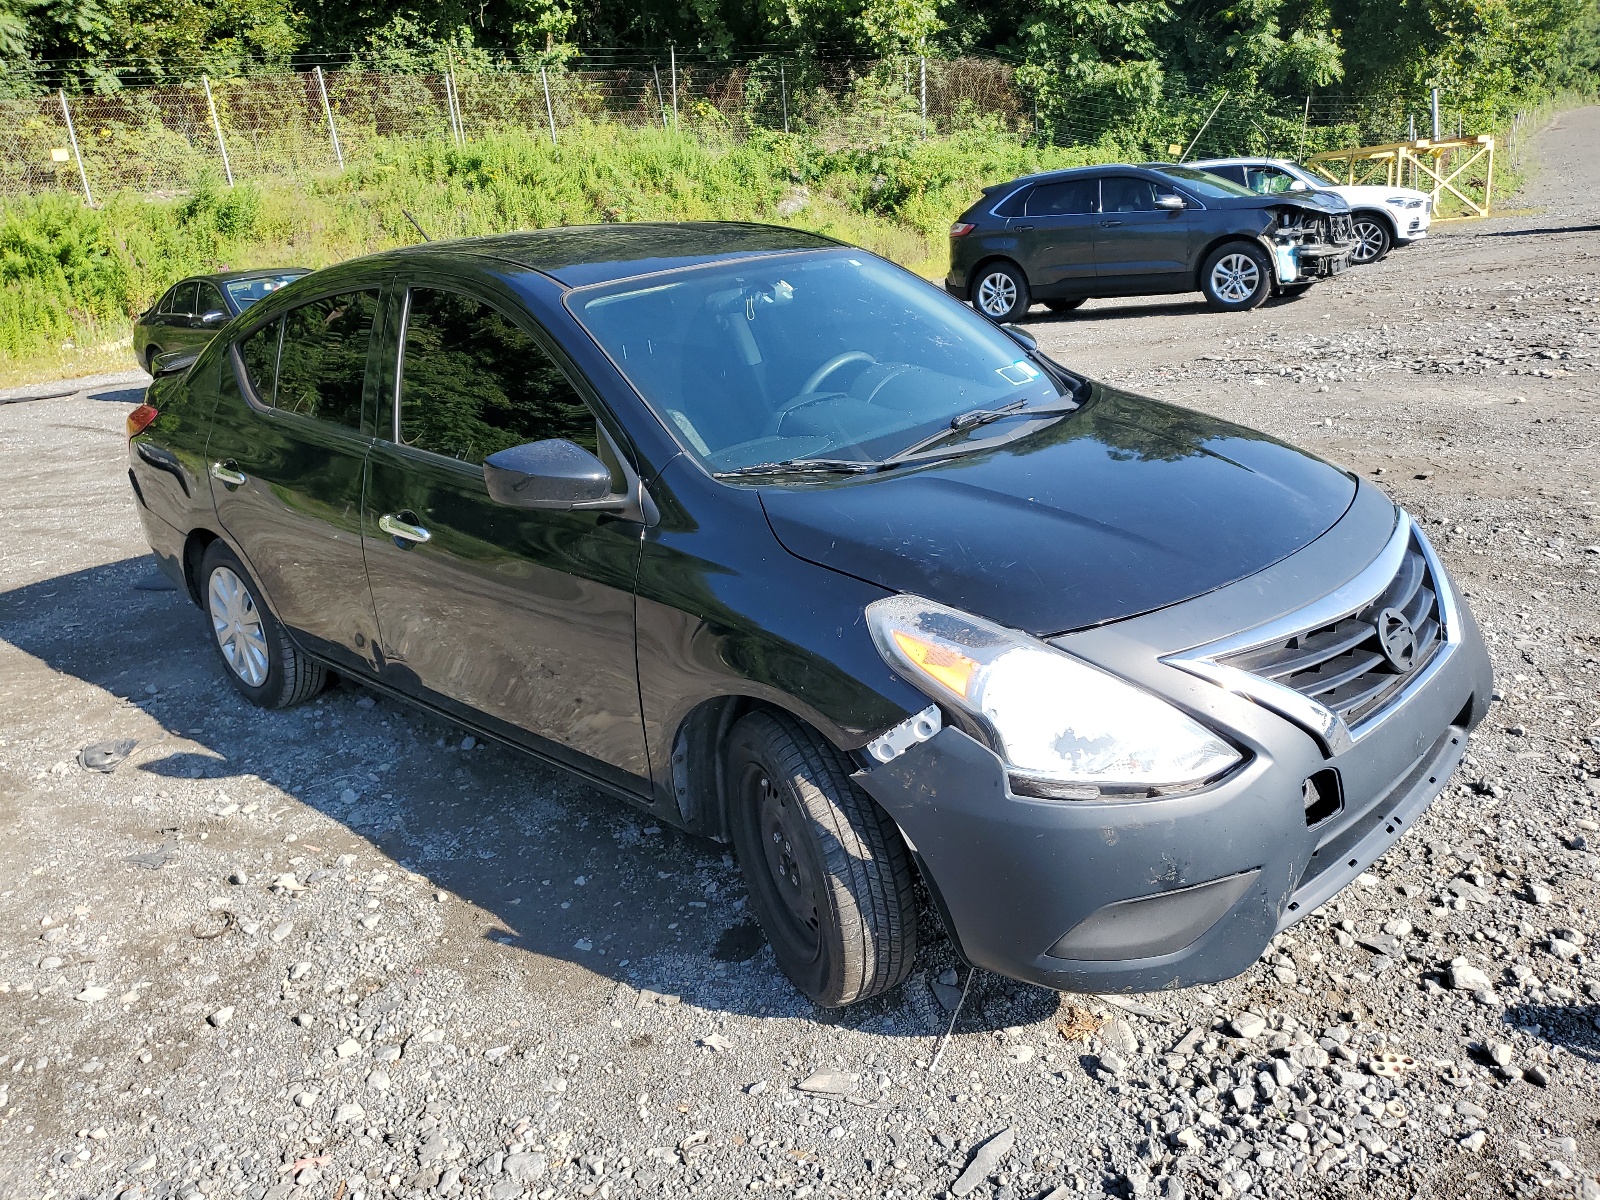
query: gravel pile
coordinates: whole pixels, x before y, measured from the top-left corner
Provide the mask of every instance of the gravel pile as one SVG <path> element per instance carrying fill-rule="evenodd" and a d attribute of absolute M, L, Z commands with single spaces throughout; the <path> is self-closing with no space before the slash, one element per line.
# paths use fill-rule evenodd
<path fill-rule="evenodd" d="M 931 925 L 913 979 L 890 996 L 845 1012 L 814 1011 L 783 982 L 750 919 L 732 859 L 525 759 L 347 685 L 287 714 L 251 710 L 222 679 L 195 609 L 154 578 L 127 496 L 121 426 L 130 395 L 94 391 L 0 408 L 0 484 L 13 527 L 0 556 L 0 1194 L 32 1197 L 321 1199 L 707 1196 L 878 1197 L 1600 1196 L 1600 967 L 1594 890 L 1600 881 L 1600 552 L 1595 357 L 1600 321 L 1600 110 L 1584 110 L 1546 132 L 1529 212 L 1453 229 L 1290 302 L 1232 319 L 1177 300 L 1092 302 L 1076 318 L 1033 323 L 1046 348 L 1095 375 L 1259 426 L 1350 466 L 1413 510 L 1465 589 L 1489 639 L 1501 691 L 1460 772 L 1424 820 L 1345 894 L 1282 936 L 1242 978 L 1209 988 L 1134 997 L 1057 995 L 964 968 Z"/>

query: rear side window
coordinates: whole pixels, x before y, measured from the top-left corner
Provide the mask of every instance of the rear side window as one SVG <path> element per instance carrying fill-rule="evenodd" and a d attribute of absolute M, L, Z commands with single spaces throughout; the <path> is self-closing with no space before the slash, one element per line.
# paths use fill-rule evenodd
<path fill-rule="evenodd" d="M 275 404 L 276 408 L 355 429 L 360 429 L 366 364 L 379 293 L 375 290 L 345 293 L 316 300 L 286 313 L 278 365 Z"/>
<path fill-rule="evenodd" d="M 543 439 L 568 439 L 598 453 L 596 418 L 550 355 L 497 308 L 471 297 L 441 289 L 413 288 L 409 294 L 400 387 L 399 438 L 406 445 L 476 465 L 501 449 Z"/>
<path fill-rule="evenodd" d="M 1158 211 L 1155 201 L 1157 186 L 1151 181 L 1134 177 L 1109 177 L 1102 180 L 1102 211 L 1108 213 Z"/>
<path fill-rule="evenodd" d="M 1246 183 L 1246 168 L 1241 165 L 1233 165 L 1229 166 L 1216 166 L 1199 168 L 1210 173 L 1226 179 L 1234 183 L 1242 185 Z"/>
<path fill-rule="evenodd" d="M 240 357 L 243 363 L 247 382 L 259 403 L 271 407 L 274 401 L 280 335 L 283 323 L 281 318 L 270 323 L 243 340 L 239 345 Z"/>
<path fill-rule="evenodd" d="M 1041 185 L 1034 188 L 1027 198 L 1026 214 L 1030 216 L 1074 215 L 1095 213 L 1099 190 L 1099 179 L 1081 179 Z"/>
<path fill-rule="evenodd" d="M 161 299 L 156 311 L 161 314 L 172 314 L 177 296 L 180 288 L 175 286 L 168 291 Z"/>

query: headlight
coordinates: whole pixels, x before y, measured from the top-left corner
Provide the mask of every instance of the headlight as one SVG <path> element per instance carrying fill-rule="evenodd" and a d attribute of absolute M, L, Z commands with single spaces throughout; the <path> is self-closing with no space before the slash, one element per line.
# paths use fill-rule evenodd
<path fill-rule="evenodd" d="M 1171 705 L 1134 686 L 1029 636 L 918 597 L 901 594 L 874 602 L 865 609 L 869 628 L 881 656 L 923 691 L 966 715 L 1007 764 L 1013 792 L 1058 799 L 1092 799 L 1104 795 L 1136 797 L 1190 790 L 1219 777 L 1242 759 L 1236 750 Z"/>

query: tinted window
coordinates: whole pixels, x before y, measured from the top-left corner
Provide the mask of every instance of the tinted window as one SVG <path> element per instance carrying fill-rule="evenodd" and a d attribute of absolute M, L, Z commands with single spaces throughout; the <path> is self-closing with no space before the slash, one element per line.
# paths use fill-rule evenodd
<path fill-rule="evenodd" d="M 1155 199 L 1158 189 L 1156 184 L 1147 180 L 1131 177 L 1109 177 L 1102 180 L 1102 211 L 1106 213 L 1158 211 Z"/>
<path fill-rule="evenodd" d="M 405 444 L 473 464 L 502 449 L 539 440 L 568 439 L 594 452 L 598 451 L 594 415 L 559 368 L 537 343 L 496 308 L 473 298 L 442 290 L 417 288 L 410 291 L 400 389 L 400 437 Z"/>
<path fill-rule="evenodd" d="M 1205 170 L 1176 165 L 1159 165 L 1154 168 L 1165 175 L 1182 182 L 1188 190 L 1204 198 L 1231 198 L 1249 196 L 1253 194 L 1242 186 L 1218 175 Z"/>
<path fill-rule="evenodd" d="M 239 343 L 240 356 L 243 362 L 247 381 L 259 402 L 269 406 L 273 405 L 280 335 L 282 319 L 272 322 Z"/>
<path fill-rule="evenodd" d="M 199 287 L 198 305 L 193 311 L 198 314 L 214 311 L 229 312 L 219 290 L 213 285 L 209 283 L 201 283 Z"/>
<path fill-rule="evenodd" d="M 1026 207 L 1027 215 L 1071 215 L 1095 213 L 1099 189 L 1099 179 L 1082 179 L 1042 185 L 1034 188 L 1028 197 Z"/>
<path fill-rule="evenodd" d="M 1245 180 L 1245 167 L 1237 165 L 1230 166 L 1215 166 L 1202 168 L 1208 172 L 1236 184 L 1243 184 Z"/>
<path fill-rule="evenodd" d="M 162 309 L 177 315 L 190 315 L 195 311 L 194 306 L 198 285 L 192 282 L 188 282 L 179 285 L 173 289 L 171 309 Z"/>
<path fill-rule="evenodd" d="M 225 285 L 229 296 L 237 307 L 242 310 L 303 275 L 304 271 L 298 271 L 263 277 L 230 281 Z"/>
<path fill-rule="evenodd" d="M 362 291 L 323 298 L 290 311 L 285 318 L 275 402 L 277 408 L 356 429 L 360 427 L 366 361 L 378 300 L 377 291 Z"/>
<path fill-rule="evenodd" d="M 170 314 L 174 312 L 175 301 L 180 288 L 175 286 L 168 291 L 162 298 L 158 306 L 157 311 L 162 314 Z"/>

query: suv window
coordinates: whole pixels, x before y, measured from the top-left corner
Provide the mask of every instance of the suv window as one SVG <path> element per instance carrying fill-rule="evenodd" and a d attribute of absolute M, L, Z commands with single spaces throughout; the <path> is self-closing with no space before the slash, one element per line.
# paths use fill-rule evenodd
<path fill-rule="evenodd" d="M 1244 185 L 1246 181 L 1245 173 L 1246 169 L 1243 165 L 1224 165 L 1220 166 L 1206 166 L 1198 168 L 1225 179 L 1235 184 Z"/>
<path fill-rule="evenodd" d="M 1151 181 L 1134 177 L 1120 177 L 1115 176 L 1102 179 L 1102 211 L 1106 213 L 1159 211 L 1155 201 L 1158 189 L 1156 184 Z"/>
<path fill-rule="evenodd" d="M 1293 176 L 1280 168 L 1251 166 L 1244 169 L 1246 186 L 1253 192 L 1260 194 L 1274 194 L 1289 191 L 1295 181 Z"/>
<path fill-rule="evenodd" d="M 1045 215 L 1073 215 L 1094 213 L 1099 196 L 1099 179 L 1091 178 L 1039 185 L 1030 192 L 1026 204 L 1026 214 L 1030 216 Z"/>
<path fill-rule="evenodd" d="M 568 439 L 598 454 L 595 416 L 555 362 L 532 338 L 492 305 L 459 293 L 430 288 L 412 288 L 409 295 L 401 373 L 399 431 L 402 443 L 475 465 L 499 450 L 542 439 Z"/>
<path fill-rule="evenodd" d="M 209 283 L 200 283 L 199 288 L 198 302 L 193 311 L 196 316 L 211 311 L 220 311 L 226 314 L 228 309 L 219 290 L 213 285 Z"/>
<path fill-rule="evenodd" d="M 370 338 L 378 305 L 378 291 L 350 292 L 320 299 L 287 312 L 279 357 L 275 402 L 276 408 L 356 429 L 360 429 L 365 373 Z"/>
<path fill-rule="evenodd" d="M 280 333 L 283 323 L 281 318 L 263 327 L 239 343 L 239 353 L 245 369 L 246 380 L 259 403 L 271 407 L 274 402 Z"/>

